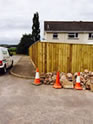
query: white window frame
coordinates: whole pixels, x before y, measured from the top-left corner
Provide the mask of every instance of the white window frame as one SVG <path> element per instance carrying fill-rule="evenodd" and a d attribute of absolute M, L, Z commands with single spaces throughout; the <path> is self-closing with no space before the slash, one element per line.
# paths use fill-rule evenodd
<path fill-rule="evenodd" d="M 68 33 L 68 39 L 78 39 L 78 33 Z M 71 36 L 73 37 L 70 37 Z"/>

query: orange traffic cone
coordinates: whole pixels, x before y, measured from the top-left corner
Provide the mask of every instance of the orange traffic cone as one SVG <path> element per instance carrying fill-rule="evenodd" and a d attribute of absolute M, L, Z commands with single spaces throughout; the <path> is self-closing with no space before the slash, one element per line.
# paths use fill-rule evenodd
<path fill-rule="evenodd" d="M 59 72 L 57 72 L 56 81 L 53 87 L 59 89 L 63 87 L 61 85 L 60 82 Z"/>
<path fill-rule="evenodd" d="M 37 67 L 36 72 L 35 79 L 33 84 L 38 86 L 38 85 L 42 84 L 40 82 L 39 72 L 39 69 Z"/>
<path fill-rule="evenodd" d="M 80 84 L 80 73 L 79 71 L 76 79 L 75 89 L 80 90 L 82 90 L 82 88 Z"/>

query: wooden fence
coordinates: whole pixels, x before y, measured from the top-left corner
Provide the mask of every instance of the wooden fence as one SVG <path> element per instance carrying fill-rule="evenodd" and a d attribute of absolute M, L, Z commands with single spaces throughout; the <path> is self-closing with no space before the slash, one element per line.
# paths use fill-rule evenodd
<path fill-rule="evenodd" d="M 84 69 L 88 69 L 92 71 L 93 71 L 93 45 L 74 44 L 57 43 L 42 42 L 38 42 L 34 44 L 29 48 L 29 54 L 31 58 L 35 64 L 39 69 L 40 72 L 49 72 L 58 71 L 58 70 L 62 72 L 72 72 L 72 73 L 80 71 L 84 71 Z"/>

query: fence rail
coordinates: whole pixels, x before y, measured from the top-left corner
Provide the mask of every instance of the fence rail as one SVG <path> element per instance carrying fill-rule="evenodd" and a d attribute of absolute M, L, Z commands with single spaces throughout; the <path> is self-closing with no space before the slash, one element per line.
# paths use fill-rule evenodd
<path fill-rule="evenodd" d="M 29 48 L 29 54 L 31 58 L 37 67 L 39 68 L 40 72 L 49 72 L 58 71 L 58 70 L 62 72 L 62 71 L 65 72 L 72 72 L 72 73 L 80 71 L 84 71 L 85 68 L 86 70 L 86 68 L 92 71 L 93 71 L 93 45 L 75 44 L 56 43 L 42 42 L 38 42 L 34 44 Z"/>

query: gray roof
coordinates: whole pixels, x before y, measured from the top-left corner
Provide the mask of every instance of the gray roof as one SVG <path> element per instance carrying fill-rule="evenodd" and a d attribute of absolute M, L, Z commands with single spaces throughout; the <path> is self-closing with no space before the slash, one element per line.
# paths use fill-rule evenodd
<path fill-rule="evenodd" d="M 93 22 L 89 22 L 77 21 L 45 21 L 44 24 L 44 30 L 47 31 L 51 31 L 49 32 L 54 31 L 64 31 L 62 32 L 69 31 L 93 31 Z"/>

